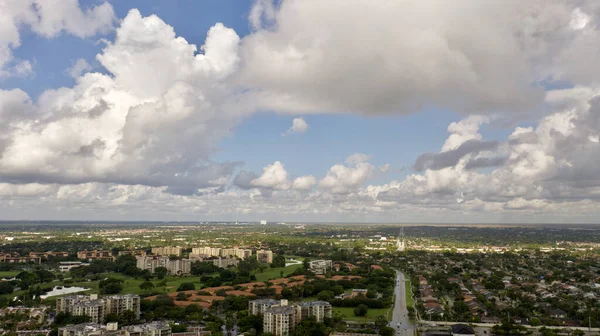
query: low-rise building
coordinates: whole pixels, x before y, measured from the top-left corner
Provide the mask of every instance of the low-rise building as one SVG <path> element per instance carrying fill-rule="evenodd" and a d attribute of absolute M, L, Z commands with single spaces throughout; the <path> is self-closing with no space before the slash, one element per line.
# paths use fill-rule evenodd
<path fill-rule="evenodd" d="M 83 323 L 81 324 L 68 325 L 58 329 L 58 336 L 98 336 L 117 335 L 121 335 L 118 331 L 118 323 L 109 323 L 105 325 L 100 324 L 96 323 Z"/>
<path fill-rule="evenodd" d="M 7 263 L 21 263 L 34 264 L 38 265 L 41 264 L 41 257 L 37 256 L 23 256 L 8 254 L 0 254 L 0 262 Z"/>
<path fill-rule="evenodd" d="M 309 262 L 309 269 L 315 274 L 324 274 L 332 269 L 332 260 L 315 260 Z"/>
<path fill-rule="evenodd" d="M 149 323 L 137 325 L 125 326 L 121 328 L 124 332 L 124 336 L 171 336 L 171 328 L 169 324 L 165 321 L 154 321 Z"/>
<path fill-rule="evenodd" d="M 77 251 L 77 257 L 78 259 L 89 260 L 102 260 L 115 261 L 116 259 L 113 254 L 112 251 L 106 250 L 96 250 L 90 251 L 85 250 L 81 251 Z"/>
<path fill-rule="evenodd" d="M 80 267 L 83 266 L 87 266 L 90 264 L 88 263 L 84 263 L 80 261 L 64 261 L 59 263 L 59 270 L 62 272 L 67 272 L 74 268 Z"/>

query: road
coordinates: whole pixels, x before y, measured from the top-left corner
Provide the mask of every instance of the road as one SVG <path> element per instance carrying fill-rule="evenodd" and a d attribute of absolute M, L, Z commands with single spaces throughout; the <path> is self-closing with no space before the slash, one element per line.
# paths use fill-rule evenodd
<path fill-rule="evenodd" d="M 392 319 L 389 325 L 396 330 L 396 336 L 413 336 L 414 330 L 414 326 L 409 319 L 408 314 L 406 303 L 406 292 L 405 283 L 406 279 L 403 273 L 397 270 L 395 294 L 396 301 L 394 307 L 392 315 Z"/>

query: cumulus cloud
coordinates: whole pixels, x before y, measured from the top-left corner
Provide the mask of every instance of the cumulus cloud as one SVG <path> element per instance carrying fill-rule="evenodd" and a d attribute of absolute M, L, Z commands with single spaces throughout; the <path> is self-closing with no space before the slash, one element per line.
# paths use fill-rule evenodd
<path fill-rule="evenodd" d="M 308 176 L 302 176 L 297 178 L 293 181 L 292 186 L 293 189 L 302 190 L 310 190 L 317 182 L 315 177 L 311 175 L 306 175 Z"/>
<path fill-rule="evenodd" d="M 356 190 L 369 178 L 372 177 L 377 167 L 366 161 L 368 160 L 368 155 L 358 153 L 352 155 L 346 159 L 347 166 L 341 164 L 337 164 L 331 167 L 324 178 L 319 181 L 319 186 L 335 194 L 346 194 Z"/>
<path fill-rule="evenodd" d="M 419 156 L 416 160 L 413 168 L 418 171 L 422 171 L 426 169 L 439 170 L 448 167 L 453 167 L 462 159 L 466 156 L 478 155 L 480 153 L 486 151 L 493 151 L 497 149 L 500 142 L 494 141 L 467 140 L 455 149 L 445 151 L 438 153 L 426 153 Z M 482 164 L 480 160 L 478 164 Z M 472 162 L 470 166 L 474 166 Z"/>
<path fill-rule="evenodd" d="M 131 10 L 117 30 L 116 40 L 108 45 L 96 58 L 110 74 L 88 73 L 77 78 L 77 84 L 72 88 L 61 88 L 44 92 L 35 105 L 21 92 L 8 93 L 16 97 L 8 107 L 1 106 L 0 114 L 9 121 L 4 125 L 13 131 L 4 136 L 7 144 L 0 157 L 0 180 L 22 183 L 41 181 L 48 183 L 76 183 L 97 182 L 167 186 L 177 193 L 193 194 L 196 189 L 214 186 L 214 182 L 230 176 L 241 163 L 237 162 L 216 163 L 208 159 L 218 143 L 241 119 L 246 112 L 243 108 L 231 108 L 229 101 L 234 96 L 219 83 L 235 70 L 238 62 L 237 49 L 239 38 L 234 31 L 218 23 L 209 30 L 202 54 L 196 54 L 197 47 L 176 36 L 172 28 L 155 16 L 144 17 L 136 10 Z M 22 118 L 25 111 L 29 111 L 29 118 Z"/>
<path fill-rule="evenodd" d="M 111 30 L 116 19 L 112 6 L 107 1 L 84 10 L 80 6 L 78 0 L 5 0 L 1 2 L 0 20 L 1 24 L 0 31 L 0 77 L 15 76 L 25 76 L 32 72 L 32 67 L 29 61 L 15 59 L 12 53 L 14 49 L 19 47 L 21 43 L 19 29 L 23 25 L 29 26 L 34 33 L 48 38 L 52 38 L 63 32 L 79 37 L 88 37 L 107 32 Z"/>
<path fill-rule="evenodd" d="M 294 118 L 293 121 L 292 126 L 284 133 L 282 133 L 282 137 L 283 136 L 295 133 L 303 133 L 307 131 L 309 127 L 308 123 L 302 118 Z"/>
<path fill-rule="evenodd" d="M 288 178 L 288 174 L 281 162 L 277 161 L 272 164 L 265 167 L 261 176 L 251 181 L 251 185 L 258 187 L 270 189 L 281 190 L 289 189 L 290 185 Z"/>

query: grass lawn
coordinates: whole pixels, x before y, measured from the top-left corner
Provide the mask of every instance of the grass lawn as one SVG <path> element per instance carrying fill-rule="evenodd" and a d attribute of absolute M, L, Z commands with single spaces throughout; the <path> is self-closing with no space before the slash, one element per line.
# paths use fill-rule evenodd
<path fill-rule="evenodd" d="M 391 315 L 391 308 L 373 309 L 369 309 L 365 317 L 359 317 L 354 315 L 354 307 L 333 307 L 333 315 L 339 315 L 343 317 L 348 320 L 356 321 L 360 322 L 369 321 L 375 321 L 376 317 L 381 315 L 386 317 L 389 320 L 387 316 L 389 310 Z"/>
<path fill-rule="evenodd" d="M 406 280 L 405 282 L 406 304 L 408 309 L 412 309 L 414 302 L 413 303 L 412 293 L 412 289 L 410 280 Z"/>
<path fill-rule="evenodd" d="M 281 277 L 279 272 L 283 271 L 283 275 L 284 277 L 292 273 L 303 266 L 302 264 L 298 264 L 296 265 L 292 265 L 287 267 L 279 268 L 269 268 L 264 271 L 265 272 L 259 273 L 261 272 L 254 273 L 254 274 L 259 282 L 266 281 L 270 279 L 276 279 Z"/>
<path fill-rule="evenodd" d="M 12 271 L 0 271 L 0 278 L 10 278 L 15 276 L 21 272 L 23 272 L 20 270 L 16 270 Z"/>

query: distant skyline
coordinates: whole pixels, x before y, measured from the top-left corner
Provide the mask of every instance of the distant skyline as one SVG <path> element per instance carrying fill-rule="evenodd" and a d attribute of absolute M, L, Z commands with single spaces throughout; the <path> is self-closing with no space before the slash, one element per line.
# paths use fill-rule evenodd
<path fill-rule="evenodd" d="M 596 1 L 405 1 L 232 0 L 167 2 L 154 0 L 111 1 L 91 0 L 0 0 L 0 195 L 0 220 L 27 219 L 139 221 L 222 221 L 420 223 L 600 223 L 600 65 L 600 4 Z"/>

